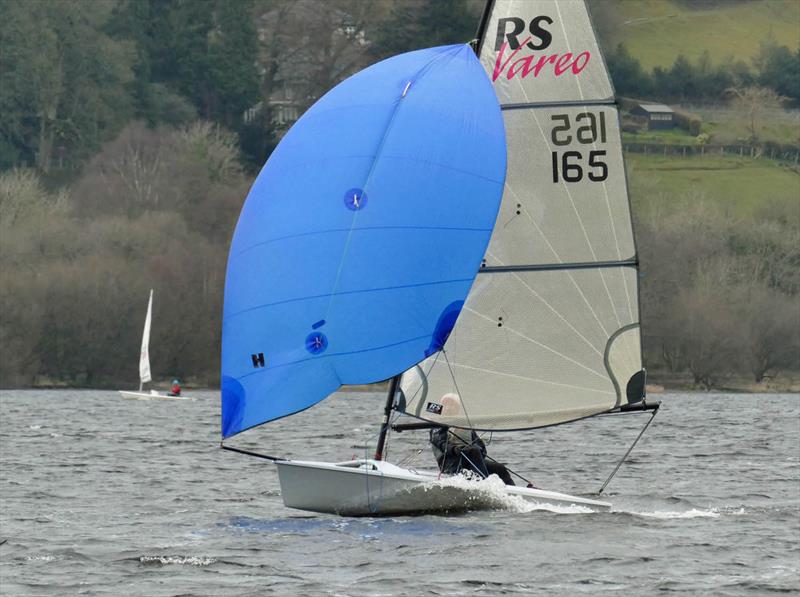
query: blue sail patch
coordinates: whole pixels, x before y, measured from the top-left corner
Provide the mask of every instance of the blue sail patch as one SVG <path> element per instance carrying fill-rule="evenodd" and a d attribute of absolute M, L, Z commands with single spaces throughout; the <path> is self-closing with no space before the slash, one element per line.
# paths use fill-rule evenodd
<path fill-rule="evenodd" d="M 309 408 L 344 384 L 370 383 L 394 376 L 441 348 L 456 319 L 483 257 L 498 212 L 506 171 L 506 147 L 502 116 L 493 88 L 471 49 L 464 44 L 410 52 L 375 64 L 339 84 L 311 107 L 286 135 L 259 174 L 243 206 L 230 249 L 226 276 L 222 339 L 222 433 L 225 438 L 246 429 Z M 254 366 L 253 355 L 265 354 L 264 366 Z"/>

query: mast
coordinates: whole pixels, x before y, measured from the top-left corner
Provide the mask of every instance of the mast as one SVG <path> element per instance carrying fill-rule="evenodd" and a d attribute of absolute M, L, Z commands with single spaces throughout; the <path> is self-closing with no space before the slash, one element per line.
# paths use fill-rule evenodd
<path fill-rule="evenodd" d="M 374 458 L 376 460 L 382 460 L 385 443 L 389 428 L 389 422 L 394 402 L 394 397 L 396 393 L 402 374 L 398 374 L 391 379 L 384 411 L 384 416 Z"/>
<path fill-rule="evenodd" d="M 486 3 L 484 7 L 475 37 L 472 44 L 476 55 L 480 56 L 481 43 L 482 43 L 495 0 L 486 0 Z"/>

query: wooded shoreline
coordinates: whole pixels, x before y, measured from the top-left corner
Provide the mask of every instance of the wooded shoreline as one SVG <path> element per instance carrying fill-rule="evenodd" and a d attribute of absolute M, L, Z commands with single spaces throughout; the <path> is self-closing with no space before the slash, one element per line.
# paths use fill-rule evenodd
<path fill-rule="evenodd" d="M 226 257 L 236 220 L 255 175 L 281 135 L 313 101 L 347 75 L 394 53 L 471 38 L 479 18 L 483 0 L 332 1 L 213 0 L 207 3 L 112 0 L 105 2 L 5 2 L 1 29 L 12 59 L 1 90 L 0 216 L 0 387 L 129 388 L 138 386 L 137 364 L 148 292 L 154 288 L 151 358 L 154 379 L 180 378 L 192 387 L 217 384 Z M 800 50 L 771 41 L 734 61 L 677 55 L 658 68 L 645 67 L 616 38 L 630 14 L 654 9 L 653 3 L 614 3 L 597 0 L 589 3 L 618 95 L 682 106 L 702 116 L 700 134 L 626 133 L 628 149 L 637 141 L 664 142 L 658 154 L 628 152 L 626 164 L 638 254 L 643 361 L 651 383 L 681 390 L 798 391 L 800 372 L 800 169 L 796 163 L 800 96 Z M 727 89 L 771 89 L 789 109 L 737 104 Z M 691 10 L 727 12 L 726 3 L 680 0 L 683 23 L 692 23 Z M 741 8 L 759 16 L 765 3 L 741 3 Z M 735 156 L 708 148 L 736 146 Z M 308 38 L 326 41 L 320 55 Z M 670 39 L 683 32 L 665 24 Z M 646 46 L 662 57 L 664 48 Z"/>
<path fill-rule="evenodd" d="M 716 387 L 707 389 L 694 384 L 689 376 L 675 376 L 671 378 L 656 376 L 647 385 L 647 395 L 655 397 L 661 394 L 679 393 L 732 393 L 755 394 L 800 394 L 800 372 L 794 372 L 790 374 L 780 375 L 758 384 L 747 378 L 733 378 Z M 129 384 L 125 382 L 92 386 L 78 385 L 55 381 L 43 381 L 32 385 L 13 387 L 0 386 L 0 390 L 6 391 L 14 390 L 77 389 L 86 390 L 116 390 L 125 389 Z M 342 391 L 359 392 L 386 392 L 388 387 L 388 381 L 371 384 L 344 386 Z M 184 391 L 218 391 L 220 386 L 189 380 L 182 383 Z M 169 382 L 151 384 L 154 389 L 169 390 Z"/>

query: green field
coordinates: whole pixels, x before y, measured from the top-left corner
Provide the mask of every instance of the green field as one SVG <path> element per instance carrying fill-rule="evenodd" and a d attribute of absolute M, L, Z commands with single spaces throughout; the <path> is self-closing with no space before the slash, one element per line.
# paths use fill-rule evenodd
<path fill-rule="evenodd" d="M 709 10 L 693 10 L 678 2 L 670 0 L 619 0 L 616 4 L 620 24 L 611 41 L 615 44 L 623 41 L 630 52 L 648 70 L 655 66 L 670 66 L 681 53 L 694 62 L 708 49 L 713 62 L 717 63 L 730 57 L 749 63 L 758 50 L 762 41 L 771 39 L 794 50 L 800 45 L 800 0 L 765 0 L 737 3 L 723 3 Z"/>
<path fill-rule="evenodd" d="M 664 202 L 691 199 L 712 201 L 734 215 L 746 217 L 754 215 L 761 209 L 771 204 L 781 204 L 789 207 L 790 211 L 800 213 L 800 175 L 796 170 L 772 160 L 711 156 L 689 158 L 654 156 L 630 153 L 625 156 L 635 209 L 644 211 L 656 207 L 670 209 Z"/>
<path fill-rule="evenodd" d="M 639 133 L 632 133 L 622 132 L 623 143 L 647 143 L 677 145 L 698 145 L 698 138 L 689 134 L 681 128 L 676 128 L 665 130 L 650 130 Z"/>

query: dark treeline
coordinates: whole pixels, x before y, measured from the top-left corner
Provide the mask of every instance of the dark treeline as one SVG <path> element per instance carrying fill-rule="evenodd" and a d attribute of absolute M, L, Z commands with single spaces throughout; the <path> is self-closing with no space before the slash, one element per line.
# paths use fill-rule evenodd
<path fill-rule="evenodd" d="M 695 62 L 679 54 L 670 67 L 655 67 L 648 73 L 623 43 L 617 43 L 619 30 L 625 26 L 625 17 L 618 0 L 587 0 L 605 55 L 617 95 L 671 102 L 687 101 L 720 103 L 734 89 L 742 89 L 755 86 L 770 89 L 796 107 L 800 107 L 800 48 L 794 50 L 779 44 L 768 36 L 763 40 L 757 56 L 744 58 L 733 54 L 715 64 L 707 51 Z M 677 0 L 677 4 L 688 10 L 707 10 L 717 8 L 730 8 L 732 4 L 756 4 L 761 0 Z M 763 11 L 769 9 L 761 3 Z"/>
<path fill-rule="evenodd" d="M 469 40 L 474 35 L 483 0 L 326 0 L 112 0 L 41 2 L 0 1 L 0 74 L 0 386 L 54 383 L 95 386 L 135 383 L 140 340 L 148 290 L 155 289 L 151 358 L 155 379 L 177 376 L 196 383 L 217 384 L 221 306 L 228 243 L 243 200 L 256 173 L 289 123 L 318 97 L 348 75 L 384 57 L 410 49 Z M 643 307 L 648 367 L 689 374 L 698 384 L 713 385 L 742 370 L 758 380 L 781 369 L 797 368 L 796 310 L 790 308 L 798 293 L 797 218 L 778 209 L 756 226 L 712 211 L 641 219 L 637 236 L 645 269 Z M 611 53 L 616 86 L 626 90 L 625 73 L 637 67 L 622 47 Z M 766 60 L 743 70 L 758 84 L 771 63 Z M 774 331 L 761 335 L 741 333 L 744 321 L 753 329 Z"/>
<path fill-rule="evenodd" d="M 772 43 L 764 43 L 751 68 L 745 61 L 730 60 L 714 65 L 707 51 L 695 64 L 683 56 L 678 56 L 670 68 L 655 67 L 650 74 L 644 70 L 638 60 L 630 54 L 624 44 L 620 43 L 606 57 L 617 94 L 643 98 L 657 98 L 662 101 L 718 101 L 735 89 L 742 89 L 754 86 L 769 88 L 795 105 L 800 107 L 800 48 L 793 53 L 789 48 Z"/>
<path fill-rule="evenodd" d="M 260 99 L 260 79 L 257 67 L 258 44 L 252 0 L 158 1 L 154 0 L 26 2 L 0 0 L 4 18 L 0 26 L 3 72 L 0 106 L 2 113 L 2 143 L 0 147 L 0 169 L 26 164 L 35 165 L 40 172 L 48 175 L 55 160 L 67 159 L 72 164 L 82 163 L 133 119 L 142 119 L 152 126 L 160 124 L 183 125 L 199 117 L 221 123 L 248 139 L 242 119 L 243 112 Z M 263 160 L 269 148 L 258 151 L 251 148 L 253 160 Z"/>
<path fill-rule="evenodd" d="M 79 166 L 133 119 L 144 120 L 151 128 L 163 124 L 182 126 L 198 118 L 218 123 L 236 134 L 245 165 L 251 173 L 260 167 L 273 148 L 283 123 L 275 123 L 271 99 L 287 99 L 300 113 L 341 79 L 381 58 L 410 49 L 469 40 L 474 34 L 483 0 L 325 0 L 111 0 L 40 2 L 1 1 L 0 41 L 3 84 L 0 88 L 1 133 L 0 170 L 27 164 L 46 174 L 50 173 L 54 160 Z"/>

